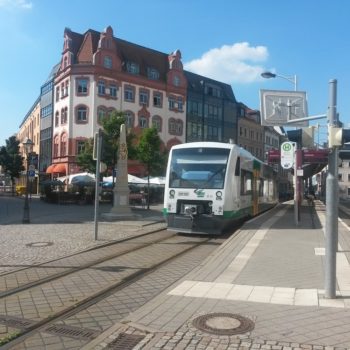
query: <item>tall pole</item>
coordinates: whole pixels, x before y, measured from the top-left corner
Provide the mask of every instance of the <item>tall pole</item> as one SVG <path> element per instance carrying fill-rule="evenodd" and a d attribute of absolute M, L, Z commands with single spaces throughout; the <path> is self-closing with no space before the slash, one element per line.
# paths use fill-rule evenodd
<path fill-rule="evenodd" d="M 94 239 L 97 240 L 98 238 L 98 219 L 99 199 L 99 191 L 100 173 L 101 153 L 102 135 L 102 131 L 100 128 L 97 135 L 97 156 L 96 163 L 95 184 L 95 198 L 94 219 Z"/>
<path fill-rule="evenodd" d="M 328 159 L 328 173 L 326 181 L 326 232 L 325 263 L 325 297 L 332 299 L 336 297 L 336 255 L 338 243 L 338 206 L 339 202 L 338 185 L 338 169 L 337 165 L 338 155 L 338 151 L 337 147 L 333 147 L 330 151 Z M 328 116 L 329 126 L 338 126 L 336 107 L 337 99 L 337 80 L 333 79 L 329 81 L 329 110 Z"/>
<path fill-rule="evenodd" d="M 22 222 L 25 223 L 30 223 L 30 218 L 29 203 L 28 198 L 29 180 L 28 172 L 29 170 L 29 155 L 27 152 L 26 157 L 27 155 L 26 164 L 27 162 L 26 174 L 26 183 L 25 200 L 24 205 L 23 218 Z"/>

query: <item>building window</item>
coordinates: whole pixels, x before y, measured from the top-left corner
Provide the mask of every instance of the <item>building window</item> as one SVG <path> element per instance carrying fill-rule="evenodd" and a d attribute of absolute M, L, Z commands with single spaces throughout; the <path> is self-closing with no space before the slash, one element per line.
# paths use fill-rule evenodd
<path fill-rule="evenodd" d="M 147 70 L 147 75 L 149 79 L 154 80 L 158 80 L 159 78 L 159 73 L 157 69 L 148 67 Z"/>
<path fill-rule="evenodd" d="M 179 77 L 180 76 L 175 75 L 173 79 L 173 82 L 174 86 L 180 86 L 181 81 Z"/>
<path fill-rule="evenodd" d="M 117 93 L 118 89 L 116 85 L 115 84 L 111 84 L 110 86 L 109 84 L 109 88 L 110 96 L 115 98 L 117 97 Z"/>
<path fill-rule="evenodd" d="M 124 93 L 124 99 L 125 101 L 134 102 L 134 91 L 135 91 L 134 87 L 130 86 L 125 86 Z"/>
<path fill-rule="evenodd" d="M 55 126 L 56 128 L 59 124 L 59 114 L 58 110 L 55 114 Z"/>
<path fill-rule="evenodd" d="M 64 92 L 64 96 L 68 96 L 68 92 L 69 82 L 68 79 L 65 83 Z"/>
<path fill-rule="evenodd" d="M 140 90 L 139 95 L 139 103 L 140 105 L 144 105 L 148 106 L 148 102 L 149 98 L 148 92 L 144 90 Z"/>
<path fill-rule="evenodd" d="M 162 107 L 162 93 L 158 92 L 154 92 L 153 95 L 153 106 L 158 107 Z"/>
<path fill-rule="evenodd" d="M 98 95 L 105 95 L 105 82 L 103 81 L 99 81 L 98 84 Z"/>
<path fill-rule="evenodd" d="M 132 129 L 134 126 L 134 115 L 131 111 L 127 111 L 125 112 L 125 116 L 126 124 L 128 129 Z"/>
<path fill-rule="evenodd" d="M 153 116 L 152 119 L 152 127 L 156 128 L 158 132 L 161 132 L 162 126 L 162 121 L 160 116 Z"/>
<path fill-rule="evenodd" d="M 85 141 L 77 141 L 76 146 L 76 154 L 79 154 L 84 152 L 85 150 Z"/>
<path fill-rule="evenodd" d="M 126 68 L 127 66 L 127 71 L 132 74 L 139 74 L 139 65 L 137 63 L 133 62 L 127 62 Z"/>
<path fill-rule="evenodd" d="M 342 174 L 338 174 L 338 180 L 341 181 L 342 181 Z"/>
<path fill-rule="evenodd" d="M 76 109 L 76 122 L 79 123 L 85 123 L 87 122 L 87 118 L 88 110 L 86 106 L 78 106 Z"/>
<path fill-rule="evenodd" d="M 348 188 L 347 191 L 348 196 L 350 196 L 350 188 Z"/>
<path fill-rule="evenodd" d="M 179 111 L 183 111 L 183 98 L 182 97 L 178 97 L 178 109 Z"/>
<path fill-rule="evenodd" d="M 104 59 L 104 67 L 110 69 L 112 68 L 112 58 L 109 56 L 105 56 Z"/>
<path fill-rule="evenodd" d="M 60 89 L 58 85 L 56 88 L 56 95 L 55 99 L 56 97 L 56 102 L 59 101 L 60 95 Z"/>
<path fill-rule="evenodd" d="M 96 121 L 100 124 L 102 124 L 103 119 L 106 117 L 106 109 L 103 107 L 98 107 L 97 112 L 98 120 Z"/>
<path fill-rule="evenodd" d="M 57 135 L 54 139 L 53 155 L 53 157 L 56 157 L 54 158 L 58 157 L 59 143 L 59 138 Z"/>
<path fill-rule="evenodd" d="M 142 128 L 147 128 L 148 126 L 148 121 L 146 117 L 142 116 L 140 116 L 139 119 L 139 127 Z"/>
<path fill-rule="evenodd" d="M 169 108 L 170 110 L 174 110 L 175 108 L 175 99 L 173 97 L 169 97 L 169 101 L 168 99 L 169 104 Z"/>
<path fill-rule="evenodd" d="M 169 120 L 169 133 L 173 135 L 176 134 L 176 123 L 174 119 L 172 118 L 170 119 Z"/>
<path fill-rule="evenodd" d="M 66 124 L 67 122 L 67 107 L 63 108 L 62 107 L 61 114 L 61 124 Z"/>
<path fill-rule="evenodd" d="M 80 95 L 87 95 L 88 93 L 88 79 L 84 79 L 86 78 L 82 79 L 77 79 L 77 94 Z"/>
<path fill-rule="evenodd" d="M 66 134 L 63 134 L 61 137 L 60 154 L 62 156 L 68 155 L 67 154 L 67 138 Z"/>

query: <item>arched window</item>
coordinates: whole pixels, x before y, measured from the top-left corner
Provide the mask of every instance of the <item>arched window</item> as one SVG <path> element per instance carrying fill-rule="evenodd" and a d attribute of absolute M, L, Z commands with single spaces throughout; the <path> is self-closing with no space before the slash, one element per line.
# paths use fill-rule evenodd
<path fill-rule="evenodd" d="M 105 56 L 104 59 L 104 67 L 110 69 L 112 68 L 112 58 L 109 56 Z M 108 41 L 107 41 L 108 43 L 110 42 Z"/>
<path fill-rule="evenodd" d="M 65 133 L 61 135 L 60 152 L 60 156 L 64 156 L 67 155 L 67 136 Z"/>
<path fill-rule="evenodd" d="M 176 135 L 177 135 L 181 136 L 183 132 L 183 124 L 182 120 L 178 119 L 176 122 Z"/>
<path fill-rule="evenodd" d="M 124 113 L 125 117 L 126 125 L 128 129 L 132 129 L 134 126 L 134 119 L 135 121 L 134 113 L 130 111 L 127 111 Z"/>
<path fill-rule="evenodd" d="M 156 115 L 152 117 L 152 127 L 155 127 L 159 133 L 160 132 L 162 131 L 162 120 L 160 116 Z"/>
<path fill-rule="evenodd" d="M 106 119 L 107 114 L 106 112 L 106 108 L 102 106 L 99 106 L 97 109 L 97 122 L 100 124 L 102 124 L 102 121 L 105 117 Z"/>
<path fill-rule="evenodd" d="M 148 126 L 148 119 L 144 116 L 140 116 L 139 119 L 139 127 L 142 128 L 147 128 Z"/>
<path fill-rule="evenodd" d="M 55 126 L 57 127 L 59 124 L 59 113 L 60 112 L 56 111 L 55 116 Z"/>
<path fill-rule="evenodd" d="M 169 121 L 169 133 L 173 135 L 177 134 L 176 133 L 176 122 L 174 118 L 170 118 Z"/>
<path fill-rule="evenodd" d="M 61 124 L 66 124 L 67 122 L 67 107 L 63 108 L 61 110 Z"/>
<path fill-rule="evenodd" d="M 59 143 L 59 137 L 57 136 L 56 135 L 54 139 L 53 152 L 53 157 L 58 157 Z"/>

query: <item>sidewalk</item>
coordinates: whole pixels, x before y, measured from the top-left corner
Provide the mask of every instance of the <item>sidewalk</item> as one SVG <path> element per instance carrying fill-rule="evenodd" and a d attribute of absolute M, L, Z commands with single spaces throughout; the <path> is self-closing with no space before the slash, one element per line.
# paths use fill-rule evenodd
<path fill-rule="evenodd" d="M 324 298 L 324 246 L 325 206 L 317 200 L 314 207 L 302 206 L 300 226 L 296 227 L 294 221 L 294 207 L 292 201 L 281 204 L 271 211 L 248 222 L 200 265 L 176 284 L 172 286 L 125 319 L 89 343 L 84 349 L 120 348 L 120 343 L 128 344 L 128 349 L 135 345 L 134 349 L 246 349 L 315 349 L 350 348 L 350 303 L 349 228 L 343 223 L 339 222 L 339 251 L 337 255 L 337 298 L 333 300 Z"/>

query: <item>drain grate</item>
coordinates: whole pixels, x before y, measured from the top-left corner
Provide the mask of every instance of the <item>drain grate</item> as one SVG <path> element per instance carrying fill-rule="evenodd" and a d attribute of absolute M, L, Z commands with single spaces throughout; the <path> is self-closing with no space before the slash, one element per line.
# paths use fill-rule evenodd
<path fill-rule="evenodd" d="M 84 329 L 77 327 L 65 325 L 52 325 L 45 329 L 46 334 L 47 333 L 68 337 L 81 340 L 91 340 L 97 337 L 100 333 L 101 332 L 89 329 Z"/>
<path fill-rule="evenodd" d="M 205 332 L 217 335 L 229 335 L 242 334 L 254 330 L 254 322 L 247 318 L 240 315 L 227 313 L 212 313 L 195 318 L 192 323 L 196 328 Z"/>
<path fill-rule="evenodd" d="M 17 328 L 21 330 L 25 330 L 26 329 L 35 323 L 34 321 L 26 319 L 15 317 L 14 316 L 0 315 L 0 323 L 12 328 Z"/>
<path fill-rule="evenodd" d="M 144 337 L 143 335 L 139 335 L 123 333 L 120 333 L 117 338 L 110 343 L 108 344 L 107 349 L 112 350 L 132 350 Z"/>

